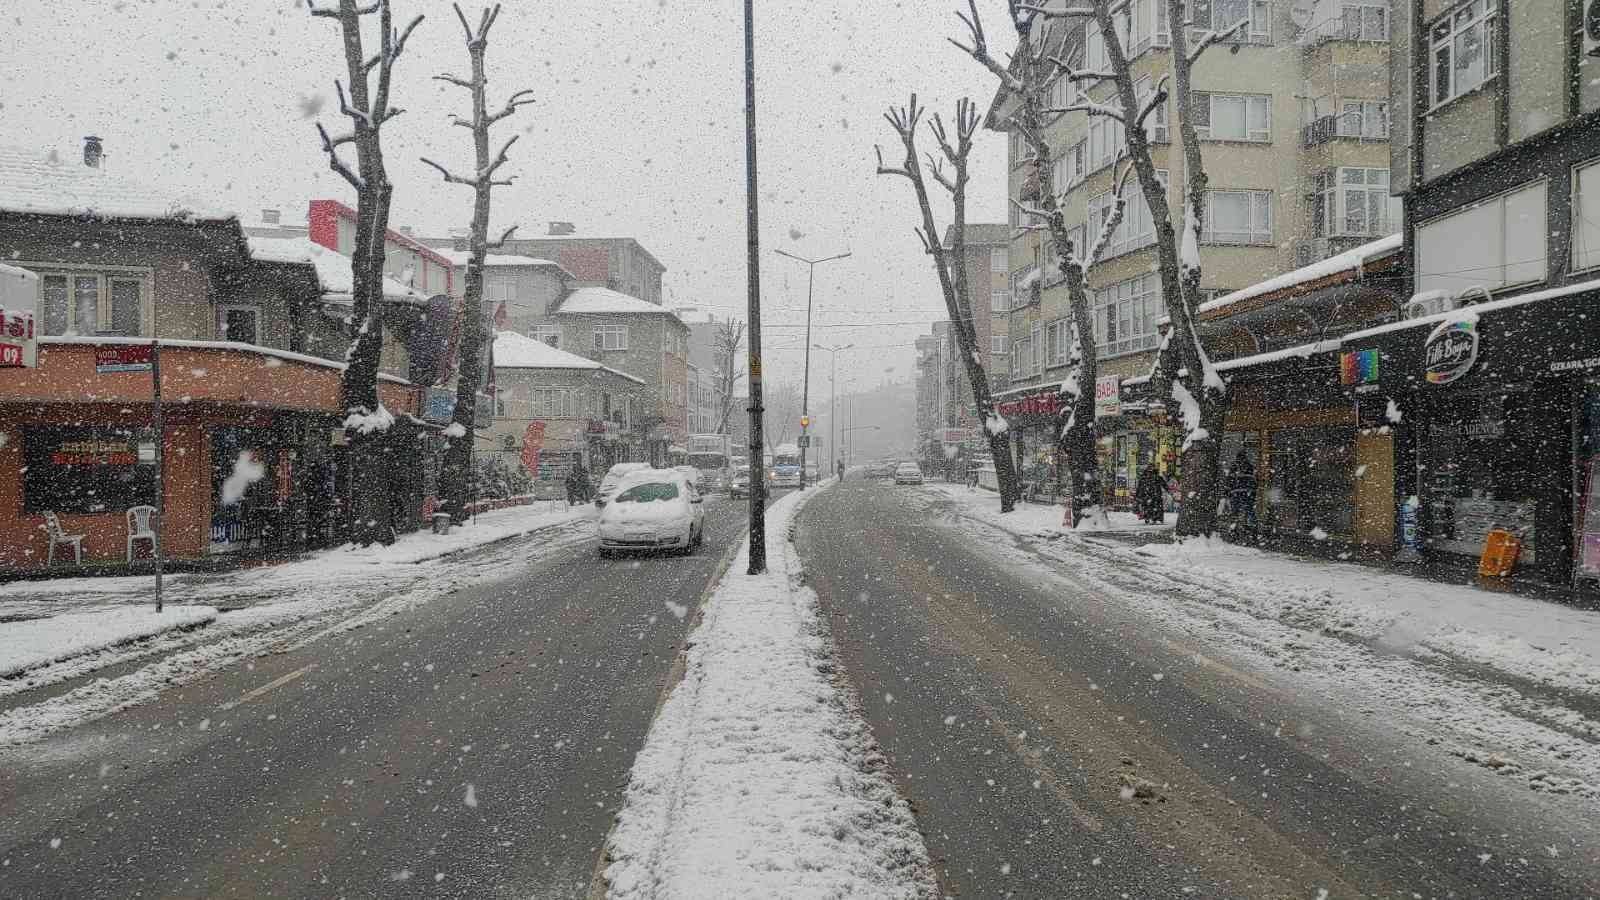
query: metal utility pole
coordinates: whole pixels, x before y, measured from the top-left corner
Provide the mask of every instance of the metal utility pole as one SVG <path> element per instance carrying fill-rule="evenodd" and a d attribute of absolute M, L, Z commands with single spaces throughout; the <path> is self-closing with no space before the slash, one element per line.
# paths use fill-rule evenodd
<path fill-rule="evenodd" d="M 744 0 L 745 49 L 745 129 L 747 168 L 747 276 L 749 344 L 748 369 L 750 428 L 749 445 L 751 471 L 749 505 L 749 575 L 763 574 L 766 570 L 766 550 L 764 512 L 766 494 L 764 473 L 762 382 L 760 351 L 761 341 L 759 269 L 759 246 L 755 100 L 753 0 Z"/>
<path fill-rule="evenodd" d="M 806 486 L 806 462 L 809 440 L 808 430 L 809 418 L 808 400 L 809 394 L 809 361 L 811 345 L 811 317 L 815 266 L 820 263 L 847 258 L 852 254 L 848 252 L 814 260 L 805 258 L 776 249 L 777 254 L 808 264 L 808 285 L 803 386 L 802 393 L 802 417 L 800 449 L 801 488 Z"/>
<path fill-rule="evenodd" d="M 839 437 L 836 380 L 836 367 L 837 353 L 854 347 L 853 343 L 831 347 L 813 345 L 815 349 L 830 353 L 830 427 L 829 468 L 830 472 L 836 468 L 836 461 L 838 457 L 838 446 L 837 442 Z"/>
<path fill-rule="evenodd" d="M 151 349 L 152 395 L 153 404 L 152 423 L 155 434 L 154 459 L 156 473 L 155 484 L 155 499 L 152 529 L 154 533 L 152 553 L 155 566 L 154 594 L 156 613 L 163 612 L 163 583 L 164 477 L 164 415 L 161 386 L 159 338 L 153 338 Z"/>

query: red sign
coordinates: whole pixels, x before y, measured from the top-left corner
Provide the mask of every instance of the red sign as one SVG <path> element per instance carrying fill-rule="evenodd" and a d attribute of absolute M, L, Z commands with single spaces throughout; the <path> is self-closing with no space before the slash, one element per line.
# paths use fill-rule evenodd
<path fill-rule="evenodd" d="M 530 473 L 537 475 L 539 462 L 546 423 L 541 420 L 529 422 L 524 437 L 521 458 L 524 465 Z"/>
<path fill-rule="evenodd" d="M 113 345 L 96 347 L 96 370 L 98 374 L 125 372 L 135 372 L 150 371 L 152 364 L 152 349 L 150 345 Z"/>
<path fill-rule="evenodd" d="M 1055 388 L 1051 389 L 1001 401 L 996 405 L 1000 415 L 1007 418 L 1029 415 L 1056 415 L 1060 404 L 1059 393 Z"/>
<path fill-rule="evenodd" d="M 0 308 L 0 367 L 31 367 L 35 365 L 35 324 L 32 312 Z"/>

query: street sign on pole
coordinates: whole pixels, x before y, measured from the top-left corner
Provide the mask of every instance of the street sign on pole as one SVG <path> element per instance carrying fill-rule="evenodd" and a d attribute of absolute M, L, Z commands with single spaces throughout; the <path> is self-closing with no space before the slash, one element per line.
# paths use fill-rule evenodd
<path fill-rule="evenodd" d="M 800 448 L 808 448 L 811 444 L 811 436 L 804 434 L 800 434 L 797 439 L 797 446 Z"/>

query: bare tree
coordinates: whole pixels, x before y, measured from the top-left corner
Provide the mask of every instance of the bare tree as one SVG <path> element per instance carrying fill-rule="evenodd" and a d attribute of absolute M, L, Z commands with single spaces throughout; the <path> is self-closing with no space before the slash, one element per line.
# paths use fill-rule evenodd
<path fill-rule="evenodd" d="M 733 410 L 735 386 L 743 376 L 742 368 L 739 364 L 739 355 L 744 342 L 745 325 L 743 321 L 730 318 L 720 323 L 713 338 L 713 352 L 721 367 L 717 375 L 721 404 L 717 433 L 726 434 Z"/>
<path fill-rule="evenodd" d="M 968 161 L 979 117 L 969 98 L 958 100 L 953 135 L 936 112 L 928 125 L 944 159 L 927 156 L 928 174 L 952 196 L 953 221 L 949 248 L 940 241 L 924 173 L 916 148 L 916 134 L 923 112 L 913 93 L 907 106 L 889 110 L 884 116 L 899 136 L 906 155 L 901 166 L 885 165 L 881 148 L 876 146 L 878 174 L 903 176 L 913 184 L 923 223 L 915 230 L 927 253 L 932 255 L 952 328 L 973 395 L 974 406 L 996 466 L 1002 513 L 1011 511 L 1019 494 L 1008 425 L 996 411 L 978 347 L 965 262 L 965 202 L 969 178 Z M 943 162 L 951 164 L 947 173 Z"/>
<path fill-rule="evenodd" d="M 1047 117 L 1080 110 L 1092 115 L 1112 113 L 1080 104 L 1064 109 L 1046 107 L 1050 85 L 1059 76 L 1082 82 L 1102 78 L 1102 73 L 1076 72 L 1066 63 L 1067 27 L 1017 28 L 1023 37 L 1009 67 L 1000 64 L 989 51 L 975 0 L 969 0 L 969 15 L 957 14 L 968 28 L 969 44 L 951 41 L 998 78 L 1002 94 L 1016 107 L 1010 121 L 1028 146 L 1030 175 L 1039 190 L 1035 206 L 1011 201 L 1030 221 L 1028 228 L 1048 232 L 1068 291 L 1072 323 L 1068 373 L 1060 387 L 1065 399 L 1057 424 L 1057 452 L 1066 458 L 1065 471 L 1069 472 L 1074 526 L 1086 518 L 1103 523 L 1092 389 L 1097 378 L 1097 360 L 1087 282 L 1089 269 L 1102 256 L 1125 212 L 1125 188 L 1132 166 L 1117 173 L 1112 211 L 1091 249 L 1077 246 L 1067 224 L 1062 204 L 1071 185 L 1054 185 L 1050 161 L 1057 155 L 1047 141 Z M 1023 23 L 1023 4 L 1011 0 L 1012 21 Z M 1120 167 L 1124 158 L 1120 153 L 1115 164 Z"/>
<path fill-rule="evenodd" d="M 395 539 L 387 486 L 394 476 L 392 466 L 386 465 L 386 433 L 394 420 L 378 399 L 377 378 L 382 347 L 382 311 L 386 233 L 393 187 L 387 176 L 380 137 L 383 126 L 404 111 L 390 104 L 391 70 L 423 16 L 418 14 L 403 30 L 393 27 L 390 0 L 374 0 L 361 6 L 354 0 L 338 0 L 336 8 L 309 4 L 311 16 L 335 19 L 341 27 L 349 90 L 336 79 L 340 111 L 351 122 L 351 130 L 332 136 L 321 123 L 316 126 L 331 169 L 347 181 L 357 192 L 355 239 L 352 256 L 352 310 L 347 326 L 352 342 L 347 352 L 340 397 L 346 416 L 344 426 L 350 438 L 352 501 L 349 509 L 351 538 L 362 544 Z M 379 21 L 379 52 L 369 57 L 363 47 L 361 17 L 375 15 Z M 355 147 L 357 165 L 353 169 L 338 153 L 346 143 Z"/>
<path fill-rule="evenodd" d="M 514 133 L 491 156 L 489 132 L 492 126 L 534 101 L 528 89 L 512 93 L 502 108 L 493 112 L 488 109 L 485 59 L 489 32 L 501 12 L 501 4 L 483 10 L 475 32 L 458 4 L 452 4 L 463 29 L 470 63 L 470 75 L 465 78 L 445 73 L 434 78 L 468 90 L 471 96 L 471 119 L 452 115 L 452 125 L 467 128 L 472 134 L 475 157 L 472 177 L 464 177 L 425 157 L 421 161 L 439 171 L 445 182 L 470 187 L 475 197 L 469 231 L 469 256 L 464 287 L 464 314 L 459 351 L 457 395 L 440 477 L 440 496 L 443 507 L 459 521 L 466 517 L 477 396 L 483 374 L 484 319 L 483 312 L 483 267 L 488 250 L 501 248 L 517 226 L 508 227 L 495 242 L 488 239 L 492 187 L 510 185 L 513 177 L 496 178 L 496 174 L 507 161 L 507 152 L 520 136 Z"/>
<path fill-rule="evenodd" d="M 1205 51 L 1248 26 L 1248 18 L 1220 31 L 1207 31 L 1191 46 L 1187 0 L 1166 0 L 1172 45 L 1171 94 L 1176 100 L 1185 170 L 1184 220 L 1181 238 L 1152 155 L 1145 122 L 1169 97 L 1166 77 L 1150 96 L 1140 98 L 1116 21 L 1127 0 L 1009 0 L 1012 19 L 1019 32 L 1033 32 L 1033 22 L 1088 23 L 1102 35 L 1110 71 L 1076 71 L 1057 55 L 1049 60 L 1054 70 L 1079 83 L 1111 82 L 1115 98 L 1108 103 L 1085 100 L 1065 109 L 1113 119 L 1124 124 L 1126 151 L 1154 222 L 1158 265 L 1168 323 L 1152 374 L 1152 386 L 1172 419 L 1183 424 L 1185 437 L 1182 452 L 1183 501 L 1177 530 L 1179 537 L 1207 534 L 1214 529 L 1219 497 L 1218 448 L 1227 413 L 1227 388 L 1201 343 L 1194 323 L 1201 272 L 1199 245 L 1207 181 L 1200 146 L 1190 118 L 1193 65 Z M 1004 79 L 1014 76 L 978 50 L 983 40 L 974 2 L 968 0 L 972 16 L 967 22 L 976 46 L 962 48 Z"/>
<path fill-rule="evenodd" d="M 767 446 L 774 448 L 787 441 L 791 428 L 798 430 L 802 404 L 801 392 L 796 386 L 786 383 L 775 383 L 767 386 L 764 393 L 764 406 L 768 414 L 764 418 L 764 428 Z"/>

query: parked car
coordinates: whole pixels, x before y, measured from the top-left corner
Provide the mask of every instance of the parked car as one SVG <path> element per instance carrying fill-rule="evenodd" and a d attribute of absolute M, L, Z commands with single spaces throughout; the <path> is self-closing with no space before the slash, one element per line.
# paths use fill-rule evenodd
<path fill-rule="evenodd" d="M 675 549 L 687 555 L 703 541 L 704 516 L 703 499 L 685 474 L 675 469 L 656 470 L 626 472 L 615 486 L 615 495 L 601 511 L 596 525 L 600 557 L 610 557 L 615 551 Z"/>
<path fill-rule="evenodd" d="M 869 477 L 880 478 L 888 478 L 894 476 L 897 465 L 896 461 L 892 460 L 878 460 L 871 464 L 868 470 Z"/>
<path fill-rule="evenodd" d="M 627 462 L 614 464 L 602 479 L 593 499 L 598 509 L 603 509 L 616 490 L 619 480 L 628 473 L 651 469 L 650 464 L 645 462 Z"/>
<path fill-rule="evenodd" d="M 911 460 L 899 464 L 894 471 L 894 481 L 895 485 L 910 484 L 920 485 L 924 483 L 923 475 L 919 465 Z"/>

